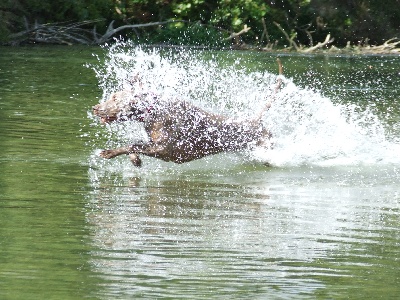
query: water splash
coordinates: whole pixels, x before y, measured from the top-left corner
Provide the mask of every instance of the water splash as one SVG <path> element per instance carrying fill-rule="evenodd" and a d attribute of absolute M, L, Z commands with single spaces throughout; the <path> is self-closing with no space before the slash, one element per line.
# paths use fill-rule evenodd
<path fill-rule="evenodd" d="M 306 164 L 327 166 L 332 165 L 351 165 L 385 163 L 399 161 L 396 155 L 400 149 L 398 144 L 390 142 L 386 135 L 383 122 L 368 109 L 360 111 L 356 105 L 334 104 L 331 100 L 312 90 L 298 88 L 293 82 L 286 81 L 286 87 L 281 91 L 278 102 L 274 104 L 266 121 L 269 127 L 274 134 L 277 141 L 274 149 L 265 154 L 261 149 L 256 155 L 262 160 L 266 159 L 275 165 L 295 165 Z"/>
<path fill-rule="evenodd" d="M 399 163 L 400 144 L 387 137 L 384 125 L 372 111 L 367 109 L 360 111 L 356 105 L 336 104 L 317 91 L 297 86 L 291 79 L 284 78 L 284 86 L 278 94 L 271 108 L 261 121 L 272 132 L 275 145 L 273 149 L 256 148 L 245 153 L 245 160 L 271 164 L 279 167 L 283 166 L 316 165 L 321 166 L 377 164 L 382 163 Z M 94 68 L 103 92 L 102 102 L 112 93 L 132 87 L 132 80 L 136 75 L 140 76 L 143 90 L 161 95 L 164 101 L 179 99 L 189 101 L 205 109 L 243 119 L 256 116 L 273 93 L 277 75 L 266 72 L 251 72 L 245 69 L 241 61 L 237 60 L 227 66 L 223 66 L 218 58 L 210 53 L 208 59 L 203 58 L 204 52 L 183 50 L 177 51 L 162 51 L 142 48 L 129 43 L 120 42 L 109 47 L 105 62 Z M 140 124 L 133 122 L 120 123 L 107 126 L 107 143 L 99 147 L 114 147 L 148 139 Z M 126 160 L 123 168 L 132 168 Z M 93 162 L 100 163 L 93 157 Z M 160 163 L 162 167 L 169 164 Z M 216 158 L 210 158 L 214 163 Z M 234 162 L 244 162 L 239 159 Z M 188 164 L 194 166 L 196 162 Z"/>

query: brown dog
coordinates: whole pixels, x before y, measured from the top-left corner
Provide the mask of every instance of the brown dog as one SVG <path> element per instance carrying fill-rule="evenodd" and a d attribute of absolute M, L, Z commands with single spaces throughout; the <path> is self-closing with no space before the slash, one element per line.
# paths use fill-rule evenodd
<path fill-rule="evenodd" d="M 93 107 L 93 113 L 101 118 L 103 124 L 114 121 L 135 120 L 143 123 L 146 132 L 151 140 L 147 143 L 135 144 L 120 148 L 102 151 L 100 155 L 108 159 L 124 154 L 129 155 L 133 165 L 141 166 L 141 160 L 137 154 L 141 154 L 177 163 L 184 163 L 210 155 L 223 152 L 243 150 L 252 145 L 270 145 L 271 133 L 262 127 L 261 120 L 262 114 L 270 107 L 272 100 L 266 105 L 257 118 L 245 121 L 240 121 L 220 115 L 208 112 L 184 101 L 171 102 L 160 105 L 158 97 L 147 93 L 135 93 L 131 91 L 123 91 L 112 94 L 108 100 Z M 282 81 L 279 77 L 275 93 L 279 90 Z M 282 67 L 280 61 L 278 60 L 280 74 L 282 74 Z"/>

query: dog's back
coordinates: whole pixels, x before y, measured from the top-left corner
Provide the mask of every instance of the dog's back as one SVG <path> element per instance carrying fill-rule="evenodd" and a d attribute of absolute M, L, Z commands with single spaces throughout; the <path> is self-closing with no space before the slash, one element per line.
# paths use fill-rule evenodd
<path fill-rule="evenodd" d="M 182 163 L 203 157 L 209 155 L 227 151 L 234 151 L 242 149 L 248 146 L 252 142 L 256 143 L 269 138 L 270 134 L 261 126 L 259 122 L 247 121 L 238 121 L 219 115 L 210 113 L 186 102 L 176 102 L 167 106 L 155 116 L 153 120 L 148 120 L 145 124 L 146 130 L 154 143 L 162 146 L 164 153 L 160 153 L 160 158 L 178 163 Z"/>

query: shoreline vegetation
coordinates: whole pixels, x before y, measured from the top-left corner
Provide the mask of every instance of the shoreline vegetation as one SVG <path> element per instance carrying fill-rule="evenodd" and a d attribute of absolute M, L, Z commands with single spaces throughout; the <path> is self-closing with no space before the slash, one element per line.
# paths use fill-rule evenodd
<path fill-rule="evenodd" d="M 124 38 L 130 38 L 128 33 L 132 33 L 139 44 L 163 48 L 184 48 L 230 50 L 252 50 L 270 52 L 282 52 L 306 54 L 316 53 L 331 54 L 364 54 L 375 55 L 400 54 L 400 39 L 395 37 L 388 40 L 381 44 L 370 45 L 368 38 L 355 45 L 348 41 L 345 47 L 338 47 L 333 44 L 335 39 L 329 32 L 324 40 L 308 46 L 296 42 L 296 34 L 289 35 L 279 23 L 273 22 L 279 30 L 287 44 L 283 46 L 278 46 L 278 39 L 272 42 L 265 25 L 266 20 L 262 19 L 264 29 L 261 36 L 261 40 L 256 39 L 255 43 L 246 43 L 243 38 L 252 29 L 246 25 L 237 32 L 230 32 L 221 28 L 205 26 L 199 22 L 194 23 L 182 20 L 174 20 L 159 22 L 152 22 L 141 24 L 130 24 L 114 27 L 115 21 L 111 21 L 105 32 L 101 34 L 97 32 L 95 24 L 103 20 L 95 20 L 79 22 L 68 22 L 40 24 L 36 21 L 30 26 L 25 18 L 25 30 L 9 35 L 8 40 L 1 45 L 12 46 L 42 44 L 67 45 L 100 45 Z M 158 33 L 164 28 L 172 24 L 186 24 L 186 30 L 180 30 L 181 37 L 172 37 L 161 40 L 145 40 L 140 38 L 139 29 L 158 27 Z M 203 35 L 196 41 L 196 35 Z M 92 25 L 92 30 L 87 28 Z M 188 35 L 192 36 L 187 41 Z"/>
<path fill-rule="evenodd" d="M 7 0 L 0 3 L 0 45 L 16 46 L 20 45 L 41 44 L 76 45 L 76 44 L 97 45 L 112 43 L 118 40 L 131 40 L 139 45 L 161 47 L 182 47 L 199 49 L 246 50 L 299 53 L 390 54 L 400 55 L 400 0 L 266 0 L 83 0 L 65 1 L 43 0 Z"/>

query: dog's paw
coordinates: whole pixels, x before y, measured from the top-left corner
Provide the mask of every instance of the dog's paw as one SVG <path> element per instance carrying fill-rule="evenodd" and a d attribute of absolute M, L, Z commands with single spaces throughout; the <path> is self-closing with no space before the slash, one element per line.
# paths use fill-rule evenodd
<path fill-rule="evenodd" d="M 110 159 L 116 156 L 115 153 L 115 151 L 113 150 L 104 150 L 100 152 L 100 157 L 108 159 Z"/>

